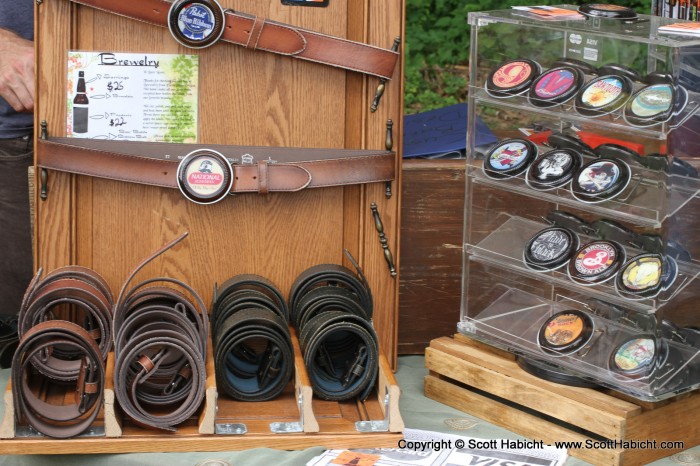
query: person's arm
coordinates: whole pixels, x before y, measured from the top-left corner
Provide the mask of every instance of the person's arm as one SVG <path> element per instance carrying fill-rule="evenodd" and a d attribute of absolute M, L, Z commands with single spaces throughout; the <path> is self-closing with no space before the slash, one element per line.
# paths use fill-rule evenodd
<path fill-rule="evenodd" d="M 33 42 L 22 38 L 13 32 L 0 28 L 0 96 L 6 100 L 15 111 L 22 112 L 32 112 L 34 108 L 34 46 Z"/>

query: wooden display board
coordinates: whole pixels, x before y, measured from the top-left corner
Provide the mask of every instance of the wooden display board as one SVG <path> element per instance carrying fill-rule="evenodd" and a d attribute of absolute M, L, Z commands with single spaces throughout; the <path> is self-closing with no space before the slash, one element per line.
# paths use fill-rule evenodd
<path fill-rule="evenodd" d="M 369 206 L 376 202 L 395 265 L 398 270 L 401 159 L 398 155 L 391 197 L 387 197 L 385 183 L 307 190 L 297 193 L 230 196 L 219 204 L 204 206 L 188 202 L 178 191 L 49 171 L 46 182 L 47 198 L 39 201 L 40 181 L 36 182 L 35 265 L 49 271 L 67 264 L 81 264 L 102 273 L 115 292 L 138 261 L 180 233 L 190 231 L 189 239 L 148 266 L 140 276 L 173 276 L 190 283 L 210 306 L 215 285 L 239 273 L 255 273 L 271 279 L 287 295 L 294 279 L 308 267 L 322 263 L 342 263 L 351 268 L 342 251 L 347 248 L 363 267 L 374 296 L 374 322 L 383 352 L 395 368 L 398 295 L 398 278 L 391 276 Z M 182 47 L 170 36 L 169 30 L 61 0 L 40 2 L 36 8 L 36 127 L 45 119 L 50 137 L 66 135 L 66 63 L 68 50 L 199 54 L 199 143 L 303 147 L 384 149 L 387 119 L 394 120 L 394 150 L 400 151 L 402 104 L 402 61 L 397 66 L 376 113 L 369 111 L 379 80 L 339 69 L 223 43 L 199 51 Z M 395 37 L 403 37 L 404 0 L 331 0 L 328 8 L 287 7 L 279 0 L 221 0 L 222 7 L 390 49 Z"/>

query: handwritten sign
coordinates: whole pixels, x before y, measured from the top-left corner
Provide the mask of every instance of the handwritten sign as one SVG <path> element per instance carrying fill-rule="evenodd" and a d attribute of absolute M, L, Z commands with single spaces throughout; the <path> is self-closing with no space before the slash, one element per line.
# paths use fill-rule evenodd
<path fill-rule="evenodd" d="M 67 137 L 134 141 L 144 141 L 190 143 L 197 142 L 198 104 L 198 84 L 199 64 L 197 55 L 150 54 L 68 51 L 67 106 Z"/>

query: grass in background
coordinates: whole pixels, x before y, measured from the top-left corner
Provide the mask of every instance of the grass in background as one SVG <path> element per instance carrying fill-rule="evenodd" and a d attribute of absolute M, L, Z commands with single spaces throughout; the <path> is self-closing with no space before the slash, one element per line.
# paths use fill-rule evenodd
<path fill-rule="evenodd" d="M 526 2 L 514 0 L 423 0 L 406 0 L 405 91 L 405 113 L 410 114 L 442 107 L 453 104 L 467 101 L 469 50 L 470 37 L 467 16 L 469 12 L 505 9 L 515 5 L 525 5 L 562 4 L 562 1 L 543 0 Z M 649 14 L 652 0 L 626 0 L 613 3 L 630 7 L 643 14 Z"/>

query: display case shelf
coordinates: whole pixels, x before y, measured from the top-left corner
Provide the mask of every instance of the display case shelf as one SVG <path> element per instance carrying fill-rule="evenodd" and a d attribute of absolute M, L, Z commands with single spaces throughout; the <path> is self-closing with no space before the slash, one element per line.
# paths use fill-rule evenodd
<path fill-rule="evenodd" d="M 657 28 L 679 22 L 678 19 L 644 15 L 639 15 L 639 21 L 607 21 L 596 18 L 585 20 L 555 21 L 547 21 L 521 11 L 511 9 L 470 13 L 468 19 L 470 26 L 482 27 L 494 23 L 506 23 L 528 28 L 537 28 L 564 33 L 578 33 L 595 32 L 596 35 L 624 42 L 642 42 L 648 44 L 666 47 L 677 47 L 700 46 L 700 38 L 670 34 L 659 33 Z M 577 11 L 578 5 L 558 5 L 558 7 Z"/>
<path fill-rule="evenodd" d="M 693 376 L 700 368 L 700 349 L 662 338 L 659 344 L 668 347 L 668 356 L 663 364 L 646 377 L 634 378 L 612 372 L 610 366 L 612 353 L 619 344 L 632 338 L 639 334 L 639 329 L 623 325 L 594 314 L 589 313 L 594 325 L 593 335 L 587 344 L 577 352 L 566 355 L 553 356 L 544 352 L 538 344 L 538 335 L 544 323 L 555 313 L 574 308 L 571 302 L 560 302 L 552 301 L 515 289 L 504 287 L 502 294 L 484 309 L 458 324 L 458 332 L 548 366 L 555 360 L 556 366 L 576 372 L 584 379 L 631 395 L 637 398 L 649 401 L 658 401 L 700 387 L 700 380 Z M 586 309 L 579 302 L 578 309 Z"/>
<path fill-rule="evenodd" d="M 570 279 L 565 266 L 558 270 L 542 272 L 527 267 L 523 259 L 523 254 L 530 239 L 539 231 L 552 226 L 519 217 L 513 216 L 476 245 L 465 244 L 465 251 L 471 259 L 508 270 L 583 294 L 603 301 L 646 314 L 652 314 L 665 305 L 694 281 L 700 274 L 700 264 L 678 261 L 679 274 L 674 283 L 669 289 L 654 299 L 630 300 L 617 293 L 613 279 L 601 284 L 590 286 L 580 285 Z M 641 253 L 641 251 L 626 246 L 627 259 Z M 582 244 L 594 240 L 588 236 L 578 235 Z"/>
<path fill-rule="evenodd" d="M 525 195 L 529 197 L 587 211 L 605 217 L 626 221 L 643 227 L 660 228 L 664 221 L 675 214 L 690 201 L 700 194 L 700 179 L 668 174 L 637 166 L 631 167 L 632 175 L 629 185 L 616 198 L 592 204 L 582 202 L 573 196 L 570 189 L 570 183 L 562 187 L 547 191 L 534 190 L 525 182 L 526 173 L 503 179 L 494 179 L 485 175 L 481 167 L 482 161 L 470 160 L 468 164 L 468 174 L 475 182 L 491 186 L 495 188 Z M 540 148 L 540 153 L 552 149 Z"/>
<path fill-rule="evenodd" d="M 632 136 L 665 141 L 672 131 L 681 126 L 692 116 L 697 114 L 700 109 L 700 96 L 692 91 L 688 93 L 688 102 L 683 111 L 667 122 L 651 126 L 643 127 L 634 126 L 627 123 L 622 116 L 622 108 L 609 114 L 593 118 L 580 115 L 571 107 L 573 101 L 549 108 L 536 107 L 529 103 L 527 97 L 522 95 L 503 98 L 496 98 L 491 96 L 481 87 L 470 87 L 469 91 L 477 105 L 484 104 L 495 107 L 533 113 L 557 120 L 565 120 L 572 123 L 608 132 L 613 131 L 623 132 Z M 636 83 L 635 91 L 641 88 L 642 84 Z"/>
<path fill-rule="evenodd" d="M 700 244 L 695 233 L 700 227 L 700 179 L 693 176 L 699 165 L 695 140 L 700 128 L 700 37 L 659 34 L 658 28 L 680 20 L 641 15 L 634 22 L 595 18 L 570 21 L 548 21 L 515 9 L 470 13 L 471 37 L 467 151 L 463 291 L 459 332 L 535 361 L 539 367 L 558 368 L 643 400 L 656 401 L 700 387 L 700 323 L 696 309 L 700 261 Z M 658 237 L 670 254 L 679 243 L 685 250 L 675 282 L 657 296 L 649 299 L 617 292 L 615 277 L 605 282 L 586 286 L 586 282 L 575 281 L 568 275 L 568 263 L 553 271 L 538 271 L 524 263 L 525 248 L 535 234 L 551 225 L 543 218 L 553 210 L 561 210 L 586 219 L 608 220 L 641 234 Z M 492 177 L 482 169 L 488 146 L 478 146 L 477 121 L 482 120 L 500 139 L 527 138 L 538 146 L 539 155 L 551 150 L 549 132 L 575 137 L 595 149 L 602 144 L 625 146 L 643 158 L 609 147 L 599 152 L 624 158 L 630 169 L 630 181 L 611 199 L 588 197 L 586 203 L 573 195 L 572 181 L 551 190 L 537 190 L 527 183 L 527 166 L 513 167 Z M 665 80 L 688 90 L 688 103 L 668 121 L 644 127 L 632 125 L 625 116 L 623 99 L 644 87 L 647 75 L 666 75 Z M 539 348 L 537 335 L 545 321 L 556 312 L 573 308 L 591 315 L 597 331 L 591 341 L 567 355 Z M 610 356 L 623 340 L 651 336 L 674 356 L 651 374 L 633 380 L 611 365 Z M 595 74 L 626 74 L 634 83 L 602 89 L 582 88 Z M 583 71 L 561 81 L 537 82 L 540 73 L 566 63 Z M 572 102 L 585 89 L 591 104 L 599 103 L 600 116 L 586 116 L 577 112 Z M 645 107 L 634 122 L 641 124 L 668 114 L 639 99 L 634 108 Z M 553 86 L 551 97 L 539 102 L 527 99 L 538 87 Z M 645 162 L 662 160 L 644 158 L 665 153 L 668 169 L 651 170 Z M 628 260 L 642 252 L 633 243 L 623 244 Z M 583 234 L 578 236 L 582 245 L 596 239 Z M 583 164 L 593 161 L 596 154 L 584 153 Z M 559 138 L 560 144 L 575 147 L 578 143 Z M 561 8 L 577 10 L 578 6 L 562 4 Z M 680 109 L 682 102 L 673 100 L 674 109 Z M 535 163 L 528 158 L 521 163 Z M 546 378 L 547 370 L 538 372 Z"/>

